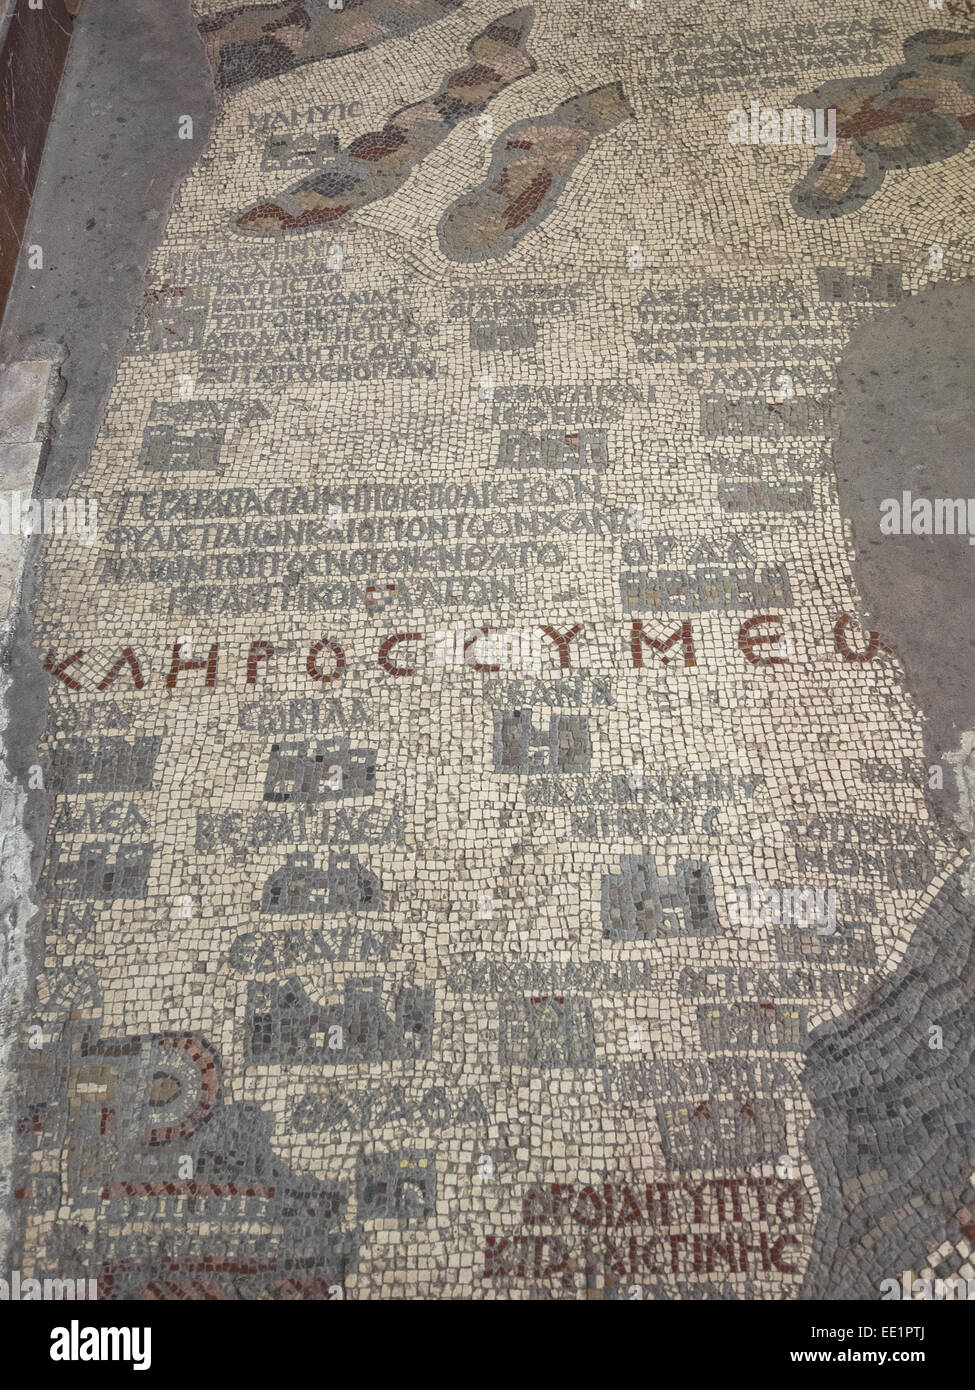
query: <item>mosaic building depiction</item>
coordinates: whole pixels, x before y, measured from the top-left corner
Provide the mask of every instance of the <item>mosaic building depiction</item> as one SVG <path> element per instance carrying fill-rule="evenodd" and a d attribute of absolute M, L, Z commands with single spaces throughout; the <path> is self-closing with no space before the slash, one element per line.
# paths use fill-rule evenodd
<path fill-rule="evenodd" d="M 206 60 L 216 113 L 159 233 L 92 453 L 80 462 L 68 496 L 97 500 L 97 536 L 43 535 L 24 608 L 45 714 L 30 790 L 51 813 L 35 856 L 23 1002 L 8 1061 L 17 1128 L 10 1181 L 12 1267 L 97 1279 L 103 1299 L 538 1300 L 771 1300 L 881 1299 L 881 1281 L 943 1267 L 975 1280 L 975 1140 L 972 820 L 975 718 L 933 747 L 935 710 L 858 559 L 842 451 L 861 447 L 841 381 L 874 388 L 863 334 L 897 314 L 937 338 L 938 294 L 963 295 L 975 273 L 975 15 L 907 0 L 820 7 L 760 0 L 714 9 L 635 0 L 286 0 L 192 0 L 197 58 Z M 946 388 L 929 417 L 962 436 L 973 416 Z M 958 569 L 975 562 L 966 537 L 916 534 L 917 549 L 955 542 Z M 937 640 L 962 650 L 963 604 Z M 924 489 L 905 461 L 888 495 Z M 911 360 L 891 394 L 923 389 Z M 782 135 L 794 108 L 825 119 Z M 864 408 L 864 438 L 886 427 Z"/>

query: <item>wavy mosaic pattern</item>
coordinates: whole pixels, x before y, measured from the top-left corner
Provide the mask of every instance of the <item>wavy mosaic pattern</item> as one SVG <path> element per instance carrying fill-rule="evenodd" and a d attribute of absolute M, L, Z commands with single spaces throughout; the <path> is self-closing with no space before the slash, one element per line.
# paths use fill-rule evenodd
<path fill-rule="evenodd" d="M 237 7 L 204 19 L 199 26 L 214 70 L 217 88 L 227 93 L 292 71 L 306 64 L 360 51 L 410 34 L 458 8 L 464 0 L 343 0 L 342 8 L 331 8 L 326 0 L 282 0 L 277 4 Z"/>
<path fill-rule="evenodd" d="M 467 47 L 474 62 L 447 75 L 436 95 L 399 109 L 380 130 L 358 137 L 320 172 L 301 180 L 282 193 L 253 204 L 236 218 L 236 229 L 244 235 L 277 237 L 334 225 L 347 215 L 397 192 L 420 161 L 460 123 L 484 111 L 497 94 L 536 68 L 525 48 L 535 13 L 531 7 L 522 7 L 491 22 Z"/>
<path fill-rule="evenodd" d="M 526 119 L 513 124 L 498 137 L 488 175 L 478 188 L 454 202 L 443 215 L 438 231 L 440 246 L 447 258 L 459 261 L 493 260 L 509 252 L 529 229 L 541 223 L 554 209 L 573 172 L 596 136 L 607 133 L 633 117 L 621 85 L 616 83 L 570 98 L 544 117 Z"/>
<path fill-rule="evenodd" d="M 797 106 L 837 110 L 836 147 L 832 155 L 818 157 L 808 175 L 796 186 L 791 195 L 792 206 L 800 216 L 813 219 L 842 217 L 858 210 L 876 194 L 889 171 L 910 169 L 942 161 L 964 150 L 975 132 L 975 36 L 929 29 L 904 40 L 905 64 L 889 67 L 875 77 L 832 80 L 797 100 Z"/>

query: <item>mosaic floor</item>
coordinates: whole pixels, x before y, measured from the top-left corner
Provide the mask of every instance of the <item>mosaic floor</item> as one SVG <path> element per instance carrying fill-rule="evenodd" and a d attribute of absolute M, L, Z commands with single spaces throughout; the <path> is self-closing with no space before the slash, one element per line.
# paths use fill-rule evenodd
<path fill-rule="evenodd" d="M 234 6 L 196 0 L 221 110 L 160 240 L 95 451 L 71 495 L 98 502 L 98 538 L 45 537 L 33 632 L 51 687 L 41 772 L 55 807 L 38 895 L 44 948 L 21 1059 L 17 1188 L 21 1269 L 98 1277 L 101 1297 L 383 1299 L 870 1299 L 905 1272 L 974 1275 L 971 926 L 965 836 L 936 808 L 937 773 L 924 749 L 922 709 L 887 636 L 867 622 L 834 473 L 835 372 L 860 324 L 975 266 L 975 17 L 965 3 L 876 0 L 829 10 L 757 0 L 706 14 L 668 0 L 543 0 L 511 10 L 497 0 L 302 0 Z"/>

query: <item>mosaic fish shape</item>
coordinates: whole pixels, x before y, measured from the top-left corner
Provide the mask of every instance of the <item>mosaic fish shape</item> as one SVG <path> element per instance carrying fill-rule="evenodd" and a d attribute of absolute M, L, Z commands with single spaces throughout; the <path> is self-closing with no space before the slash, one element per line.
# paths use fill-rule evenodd
<path fill-rule="evenodd" d="M 975 131 L 975 35 L 929 29 L 904 40 L 905 63 L 889 67 L 877 76 L 830 81 L 797 101 L 801 107 L 836 109 L 836 147 L 832 155 L 817 157 L 810 172 L 794 188 L 790 199 L 797 215 L 813 219 L 835 218 L 857 211 L 879 190 L 887 171 L 919 167 L 943 160 L 964 150 Z"/>
<path fill-rule="evenodd" d="M 331 9 L 327 0 L 284 0 L 280 3 L 232 8 L 203 20 L 199 25 L 214 72 L 217 89 L 229 93 L 252 83 L 276 77 L 311 62 L 339 57 L 410 34 L 456 10 L 464 0 L 345 0 L 341 9 Z"/>
<path fill-rule="evenodd" d="M 455 201 L 443 216 L 438 231 L 441 250 L 449 259 L 468 262 L 494 259 L 509 252 L 530 228 L 539 224 L 553 210 L 572 173 L 595 137 L 634 117 L 620 83 L 604 86 L 565 101 L 546 116 L 524 119 L 508 127 L 497 139 L 489 172 L 481 187 Z"/>
<path fill-rule="evenodd" d="M 532 7 L 522 7 L 495 20 L 473 38 L 467 50 L 474 61 L 448 74 L 436 94 L 395 111 L 381 130 L 361 135 L 324 167 L 271 198 L 256 202 L 236 217 L 236 231 L 250 236 L 275 237 L 331 226 L 355 211 L 398 191 L 421 160 L 462 121 L 482 112 L 494 96 L 536 68 L 525 47 L 534 16 Z"/>

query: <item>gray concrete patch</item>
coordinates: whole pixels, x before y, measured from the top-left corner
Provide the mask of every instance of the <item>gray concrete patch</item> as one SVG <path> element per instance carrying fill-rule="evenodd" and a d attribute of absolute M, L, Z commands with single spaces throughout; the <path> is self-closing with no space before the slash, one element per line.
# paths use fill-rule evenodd
<path fill-rule="evenodd" d="M 922 913 L 903 962 L 861 1007 L 815 1033 L 802 1077 L 817 1115 L 805 1138 L 824 1198 L 802 1298 L 877 1300 L 881 1281 L 917 1269 L 927 1253 L 965 1233 L 975 1155 L 971 1042 L 975 1028 L 975 965 L 972 958 L 972 903 L 960 870 L 949 879 Z M 834 446 L 841 509 L 853 526 L 856 579 L 868 620 L 894 649 L 903 666 L 908 687 L 926 716 L 925 746 L 929 765 L 946 764 L 943 789 L 931 788 L 928 800 L 945 823 L 952 811 L 964 830 L 972 831 L 965 781 L 948 773 L 975 721 L 970 614 L 975 590 L 975 555 L 966 535 L 882 535 L 881 503 L 909 491 L 914 498 L 966 498 L 975 492 L 972 440 L 975 429 L 975 281 L 935 285 L 866 321 L 854 334 L 838 369 L 837 431 Z M 932 1046 L 931 1028 L 942 1028 L 942 1046 Z"/>
<path fill-rule="evenodd" d="M 4 488 L 18 488 L 40 468 L 39 496 L 62 497 L 90 455 L 129 330 L 139 310 L 146 264 L 164 229 L 173 194 L 206 143 L 215 103 L 211 77 L 188 0 L 176 0 L 162 7 L 149 0 L 131 0 L 122 7 L 107 0 L 91 0 L 75 23 L 69 56 L 35 191 L 24 243 L 42 246 L 44 269 L 32 270 L 21 258 L 0 333 L 0 362 L 21 376 L 20 427 L 38 404 L 23 364 L 54 357 L 63 362 L 63 396 L 56 408 L 48 395 L 45 436 L 15 442 L 17 473 L 5 471 Z M 0 1004 L 0 1033 L 9 1048 L 36 946 L 27 925 L 35 913 L 28 896 L 43 854 L 51 803 L 47 791 L 26 790 L 45 716 L 48 684 L 28 640 L 34 581 L 29 560 L 22 574 L 20 615 L 3 657 L 0 723 L 8 766 L 3 774 L 0 867 L 4 886 L 0 914 L 4 930 L 0 968 L 7 988 Z M 0 1149 L 0 1169 L 6 1176 L 0 1192 L 0 1248 L 7 1248 L 10 1165 L 6 1149 Z M 4 1144 L 10 1132 L 10 1098 L 0 1060 Z M 192 114 L 196 138 L 187 142 L 177 137 L 179 115 Z"/>
<path fill-rule="evenodd" d="M 881 535 L 881 501 L 909 492 L 916 498 L 975 497 L 975 355 L 975 280 L 933 285 L 864 322 L 855 332 L 839 366 L 834 449 L 841 510 L 852 524 L 855 547 L 855 575 L 867 617 L 903 663 L 907 684 L 927 719 L 926 750 L 929 764 L 940 763 L 960 746 L 963 732 L 975 728 L 975 683 L 972 678 L 975 638 L 970 617 L 975 591 L 975 552 L 966 535 Z M 959 806 L 956 780 L 945 765 L 944 790 L 931 792 L 931 803 L 948 813 Z"/>
<path fill-rule="evenodd" d="M 18 607 L 23 570 L 30 546 L 30 535 L 39 529 L 31 515 L 31 501 L 51 444 L 53 411 L 64 390 L 59 360 L 43 359 L 10 363 L 0 370 L 0 618 L 5 643 Z"/>

